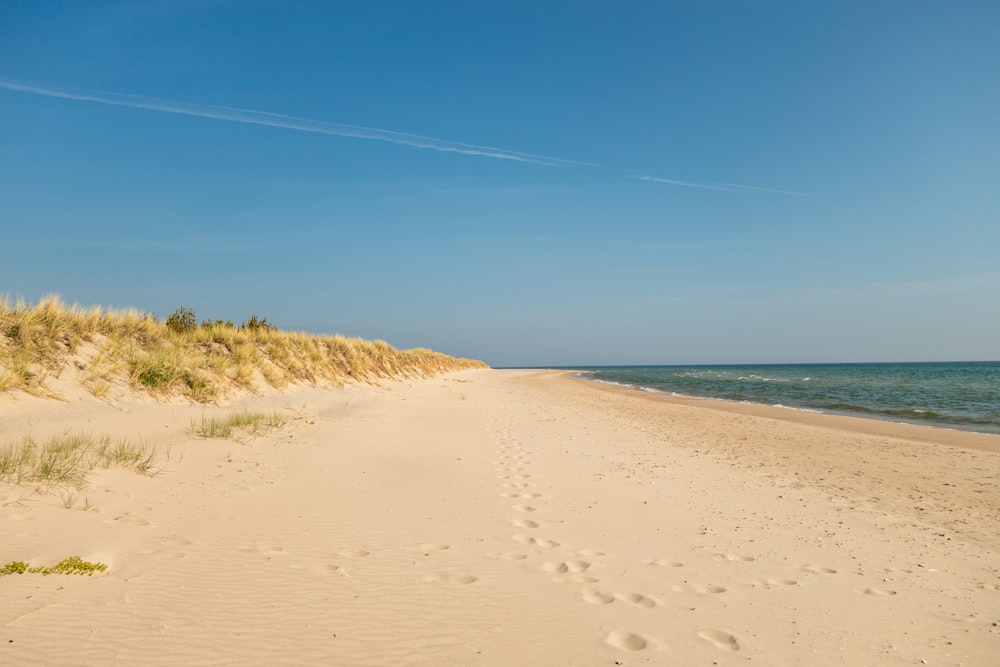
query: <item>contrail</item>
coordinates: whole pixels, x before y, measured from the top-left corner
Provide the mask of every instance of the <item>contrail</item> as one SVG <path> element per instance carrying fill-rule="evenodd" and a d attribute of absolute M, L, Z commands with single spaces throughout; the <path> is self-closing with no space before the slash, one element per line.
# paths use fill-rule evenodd
<path fill-rule="evenodd" d="M 551 166 L 575 165 L 596 166 L 590 163 L 508 150 L 489 146 L 470 144 L 383 129 L 344 124 L 301 118 L 263 111 L 176 101 L 130 94 L 79 90 L 36 83 L 22 82 L 0 78 L 0 88 L 37 95 L 149 110 L 242 123 L 268 126 L 321 134 L 388 142 L 418 148 Z"/>
<path fill-rule="evenodd" d="M 744 185 L 724 183 L 697 183 L 672 179 L 641 175 L 631 175 L 630 178 L 645 181 L 654 182 L 683 187 L 706 189 L 719 191 L 738 192 L 756 192 L 789 195 L 799 197 L 813 197 L 813 195 L 784 190 Z"/>
<path fill-rule="evenodd" d="M 268 126 L 321 134 L 386 142 L 417 148 L 549 166 L 599 166 L 593 163 L 515 151 L 490 146 L 471 144 L 391 130 L 345 124 L 302 118 L 264 111 L 186 102 L 124 93 L 82 90 L 34 82 L 19 81 L 0 77 L 0 89 L 51 97 L 148 110 L 241 123 Z M 777 189 L 726 183 L 700 183 L 643 175 L 629 175 L 633 179 L 684 187 L 729 192 L 753 192 L 779 194 L 801 197 L 812 197 L 813 195 Z"/>

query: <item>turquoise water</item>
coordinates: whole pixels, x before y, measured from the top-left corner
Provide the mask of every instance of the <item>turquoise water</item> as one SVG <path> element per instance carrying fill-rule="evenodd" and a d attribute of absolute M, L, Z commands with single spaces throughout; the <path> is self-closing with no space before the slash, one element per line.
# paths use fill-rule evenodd
<path fill-rule="evenodd" d="M 1000 362 L 943 362 L 939 363 L 898 363 L 694 366 L 597 367 L 580 369 L 596 380 L 660 392 L 747 402 L 990 433 L 1000 435 Z"/>

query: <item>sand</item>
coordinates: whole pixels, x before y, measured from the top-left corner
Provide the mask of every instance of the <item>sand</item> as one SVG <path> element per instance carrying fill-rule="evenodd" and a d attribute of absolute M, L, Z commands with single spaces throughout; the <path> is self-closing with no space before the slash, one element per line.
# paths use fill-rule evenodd
<path fill-rule="evenodd" d="M 51 564 L 73 554 L 109 565 L 96 576 L 0 576 L 0 665 L 315 665 L 737 665 L 994 665 L 1000 651 L 1000 438 L 735 404 L 658 397 L 578 380 L 563 372 L 475 370 L 430 379 L 334 389 L 300 388 L 211 407 L 159 403 L 136 397 L 109 404 L 78 393 L 63 401 L 0 395 L 0 444 L 74 429 L 142 439 L 170 456 L 161 474 L 151 477 L 115 469 L 99 471 L 67 510 L 64 497 L 0 483 L 0 560 Z M 191 420 L 245 409 L 282 412 L 287 425 L 244 442 L 200 438 L 191 432 Z"/>

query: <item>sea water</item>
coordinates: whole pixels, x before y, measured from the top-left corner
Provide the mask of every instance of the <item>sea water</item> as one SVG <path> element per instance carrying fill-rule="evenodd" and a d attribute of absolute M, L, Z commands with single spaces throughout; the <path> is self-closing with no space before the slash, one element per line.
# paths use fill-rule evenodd
<path fill-rule="evenodd" d="M 1000 362 L 941 362 L 934 363 L 783 364 L 767 365 L 578 367 L 585 375 L 595 380 L 664 393 L 756 403 L 808 410 L 1000 434 Z"/>

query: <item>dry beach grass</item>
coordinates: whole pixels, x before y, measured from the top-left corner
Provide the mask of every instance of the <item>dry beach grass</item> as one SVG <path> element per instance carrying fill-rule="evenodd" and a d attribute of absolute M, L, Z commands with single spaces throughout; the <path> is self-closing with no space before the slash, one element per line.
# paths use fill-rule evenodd
<path fill-rule="evenodd" d="M 49 381 L 65 374 L 72 375 L 95 396 L 102 396 L 117 388 L 140 389 L 165 395 L 181 395 L 200 402 L 210 401 L 234 391 L 252 391 L 264 386 L 280 389 L 292 383 L 331 383 L 425 376 L 451 370 L 485 366 L 481 362 L 455 358 L 425 349 L 399 350 L 384 342 L 282 331 L 252 317 L 248 325 L 237 327 L 220 322 L 174 327 L 138 310 L 109 310 L 66 305 L 53 295 L 33 304 L 0 299 L 0 391 L 18 389 L 42 395 L 53 395 Z"/>

